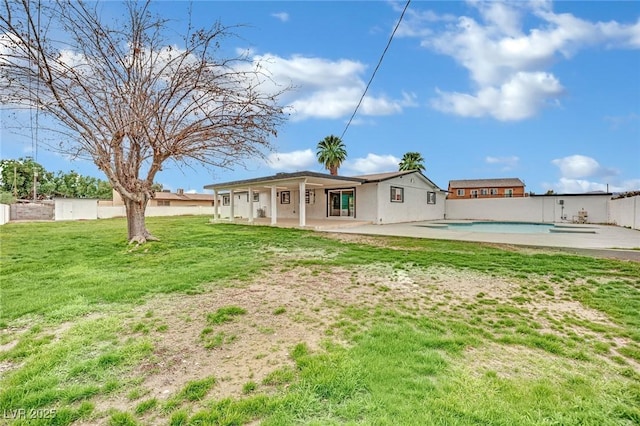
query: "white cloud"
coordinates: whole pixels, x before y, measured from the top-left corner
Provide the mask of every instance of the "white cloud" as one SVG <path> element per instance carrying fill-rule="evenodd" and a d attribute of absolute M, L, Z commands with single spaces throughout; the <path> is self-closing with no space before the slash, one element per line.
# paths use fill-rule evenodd
<path fill-rule="evenodd" d="M 604 120 L 610 123 L 612 129 L 617 130 L 620 128 L 629 124 L 635 125 L 636 123 L 640 121 L 640 115 L 632 112 L 624 116 L 604 116 Z"/>
<path fill-rule="evenodd" d="M 542 106 L 548 104 L 549 100 L 563 93 L 564 89 L 555 77 L 546 73 L 529 73 L 521 72 L 512 76 L 512 78 L 499 87 L 488 86 L 483 88 L 473 95 L 464 93 L 437 91 L 439 97 L 431 101 L 432 107 L 443 112 L 451 113 L 465 117 L 478 117 L 491 116 L 501 121 L 512 121 L 525 119 L 534 116 Z"/>
<path fill-rule="evenodd" d="M 578 193 L 598 191 L 621 192 L 640 189 L 640 179 L 632 179 L 621 182 L 615 177 L 619 172 L 614 169 L 604 167 L 596 160 L 590 157 L 581 155 L 573 155 L 565 157 L 552 160 L 552 163 L 559 168 L 561 176 L 557 182 L 551 185 L 547 184 L 547 188 L 552 188 L 559 193 Z"/>
<path fill-rule="evenodd" d="M 508 171 L 512 170 L 518 166 L 519 162 L 519 157 L 515 156 L 503 157 L 496 157 L 488 156 L 484 159 L 487 164 L 496 165 L 502 166 L 501 171 Z"/>
<path fill-rule="evenodd" d="M 560 170 L 562 177 L 567 178 L 581 178 L 599 176 L 611 176 L 617 174 L 616 170 L 604 168 L 593 158 L 581 155 L 572 155 L 566 157 L 552 160 L 552 164 L 556 165 Z"/>
<path fill-rule="evenodd" d="M 273 153 L 268 155 L 266 162 L 268 167 L 280 171 L 298 171 L 307 170 L 317 162 L 316 156 L 310 148 L 305 150 L 301 150 L 285 153 Z"/>
<path fill-rule="evenodd" d="M 357 158 L 353 160 L 346 160 L 342 167 L 343 171 L 340 172 L 341 175 L 359 175 L 370 174 L 393 171 L 397 171 L 400 159 L 392 155 L 379 155 L 370 153 L 364 158 Z"/>
<path fill-rule="evenodd" d="M 365 64 L 347 59 L 334 60 L 296 55 L 289 58 L 285 58 L 270 54 L 254 56 L 254 64 L 261 63 L 262 68 L 268 73 L 272 81 L 265 81 L 265 88 L 269 89 L 268 84 L 272 84 L 271 90 L 276 91 L 288 86 L 293 88 L 282 97 L 282 101 L 291 106 L 293 121 L 315 118 L 327 118 L 334 119 L 348 116 L 352 114 L 365 89 L 366 84 L 362 77 L 367 68 Z M 417 105 L 415 94 L 403 93 L 401 98 L 396 99 L 383 95 L 366 95 L 359 111 L 359 115 L 372 116 L 397 114 L 407 107 L 413 107 Z"/>
<path fill-rule="evenodd" d="M 396 32 L 396 37 L 426 37 L 432 35 L 433 31 L 430 27 L 433 23 L 442 22 L 454 22 L 458 18 L 451 14 L 441 15 L 429 10 L 419 10 L 415 8 L 408 8 L 405 13 L 404 19 L 400 24 Z M 391 5 L 396 12 L 401 13 L 405 6 L 392 2 Z"/>
<path fill-rule="evenodd" d="M 551 1 L 495 2 L 471 1 L 467 3 L 478 10 L 478 20 L 468 16 L 460 16 L 452 23 L 449 16 L 436 16 L 432 13 L 422 12 L 411 13 L 399 36 L 421 38 L 421 45 L 438 53 L 449 56 L 468 71 L 475 89 L 466 94 L 439 90 L 431 103 L 434 108 L 447 113 L 469 117 L 489 116 L 501 121 L 522 120 L 533 116 L 546 106 L 557 103 L 557 99 L 564 91 L 561 81 L 546 69 L 560 58 L 570 58 L 580 50 L 594 46 L 601 46 L 609 48 L 640 48 L 640 20 L 630 26 L 616 22 L 590 22 L 566 13 L 559 14 L 553 13 Z"/>
<path fill-rule="evenodd" d="M 635 179 L 624 181 L 620 183 L 608 183 L 596 182 L 584 179 L 571 179 L 562 177 L 553 187 L 558 194 L 567 193 L 575 193 L 594 192 L 598 191 L 605 192 L 614 192 L 612 193 L 640 190 L 640 179 Z"/>
<path fill-rule="evenodd" d="M 272 13 L 271 16 L 276 18 L 283 22 L 285 22 L 289 21 L 289 14 L 285 12 L 279 12 L 277 13 Z"/>

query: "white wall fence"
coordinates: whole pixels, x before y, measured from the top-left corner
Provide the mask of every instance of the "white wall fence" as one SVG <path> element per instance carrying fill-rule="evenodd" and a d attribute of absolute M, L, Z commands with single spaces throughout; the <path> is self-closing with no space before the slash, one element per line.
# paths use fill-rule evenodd
<path fill-rule="evenodd" d="M 482 220 L 536 222 L 551 223 L 574 222 L 578 221 L 581 211 L 586 211 L 586 223 L 609 224 L 639 229 L 640 223 L 640 204 L 638 196 L 634 197 L 612 200 L 610 195 L 568 195 L 534 196 L 518 198 L 471 199 L 446 200 L 445 218 L 455 220 Z"/>
<path fill-rule="evenodd" d="M 124 206 L 100 206 L 97 200 L 81 199 L 55 199 L 55 220 L 84 220 L 113 218 L 126 216 L 126 210 Z M 213 216 L 213 206 L 146 206 L 146 217 L 165 216 L 198 215 L 209 215 Z"/>
<path fill-rule="evenodd" d="M 178 206 L 169 207 L 151 206 L 146 207 L 146 217 L 169 216 L 194 215 L 209 215 L 213 216 L 214 212 L 214 208 L 211 206 L 186 206 L 182 207 Z M 97 206 L 97 219 L 103 219 L 119 217 L 126 217 L 126 211 L 124 206 Z"/>
<path fill-rule="evenodd" d="M 0 204 L 0 225 L 4 225 L 5 223 L 9 222 L 10 218 L 10 205 L 4 204 Z"/>
<path fill-rule="evenodd" d="M 557 223 L 574 221 L 580 210 L 587 211 L 587 223 L 611 224 L 640 230 L 640 196 L 614 199 L 604 195 L 555 195 L 553 196 L 534 196 L 522 198 L 472 199 L 456 200 L 446 200 L 444 218 L 456 220 L 489 220 Z M 124 206 L 99 206 L 96 200 L 62 200 L 56 200 L 55 212 L 56 220 L 102 219 L 126 216 Z M 146 210 L 146 216 L 213 215 L 215 209 L 211 206 L 159 207 L 150 205 Z M 0 226 L 10 221 L 10 205 L 0 204 Z M 228 216 L 228 205 L 218 211 L 222 217 Z"/>
<path fill-rule="evenodd" d="M 98 215 L 98 199 L 82 199 L 60 198 L 56 198 L 54 201 L 55 208 L 54 209 L 54 218 L 56 221 L 67 220 L 88 220 L 97 219 Z"/>
<path fill-rule="evenodd" d="M 634 229 L 640 229 L 640 196 L 636 196 L 632 197 L 622 198 L 610 200 L 610 223 L 613 224 Z"/>

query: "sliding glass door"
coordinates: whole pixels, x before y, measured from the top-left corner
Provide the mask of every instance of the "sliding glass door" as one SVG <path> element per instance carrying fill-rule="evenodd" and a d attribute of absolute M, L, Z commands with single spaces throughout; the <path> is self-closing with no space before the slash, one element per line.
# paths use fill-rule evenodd
<path fill-rule="evenodd" d="M 355 217 L 355 192 L 352 188 L 347 190 L 328 190 L 328 200 L 329 204 L 328 209 L 328 213 L 330 217 Z"/>

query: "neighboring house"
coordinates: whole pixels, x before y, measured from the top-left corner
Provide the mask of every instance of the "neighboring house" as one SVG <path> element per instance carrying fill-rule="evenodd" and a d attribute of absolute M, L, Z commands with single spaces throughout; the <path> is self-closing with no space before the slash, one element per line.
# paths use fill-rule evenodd
<path fill-rule="evenodd" d="M 167 190 L 156 192 L 154 197 L 148 202 L 148 206 L 157 207 L 213 207 L 215 198 L 213 194 L 191 193 L 185 193 L 181 188 L 176 193 L 172 193 Z M 113 199 L 110 201 L 100 201 L 99 205 L 104 206 L 122 206 L 124 203 L 119 193 L 114 190 L 113 193 Z"/>
<path fill-rule="evenodd" d="M 220 211 L 216 205 L 214 218 L 224 216 L 230 218 L 243 217 L 252 222 L 255 217 L 270 217 L 272 224 L 276 224 L 278 219 L 298 219 L 300 226 L 306 226 L 307 219 L 334 219 L 367 221 L 378 224 L 440 219 L 444 217 L 444 191 L 419 171 L 405 171 L 350 177 L 305 171 L 292 173 L 281 173 L 265 177 L 207 185 L 203 188 L 214 191 L 214 198 L 221 197 L 222 201 Z"/>
<path fill-rule="evenodd" d="M 149 202 L 148 206 L 156 206 L 187 207 L 196 206 L 209 207 L 214 206 L 214 201 L 215 199 L 213 194 L 193 193 L 185 193 L 182 189 L 178 189 L 177 193 L 173 193 L 166 191 L 156 192 L 154 197 Z"/>
<path fill-rule="evenodd" d="M 522 197 L 526 196 L 524 182 L 517 178 L 502 178 L 500 179 L 484 179 L 462 180 L 453 180 L 449 181 L 448 194 L 447 199 L 464 199 L 487 198 L 501 198 Z"/>

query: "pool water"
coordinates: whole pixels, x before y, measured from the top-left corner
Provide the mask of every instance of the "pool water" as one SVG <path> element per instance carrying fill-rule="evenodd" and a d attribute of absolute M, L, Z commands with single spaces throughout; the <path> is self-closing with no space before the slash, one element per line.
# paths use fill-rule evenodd
<path fill-rule="evenodd" d="M 542 233 L 549 233 L 554 226 L 553 224 L 518 222 L 471 222 L 467 223 L 451 223 L 447 224 L 446 229 L 456 231 L 475 232 L 498 233 L 519 233 L 523 234 Z"/>

